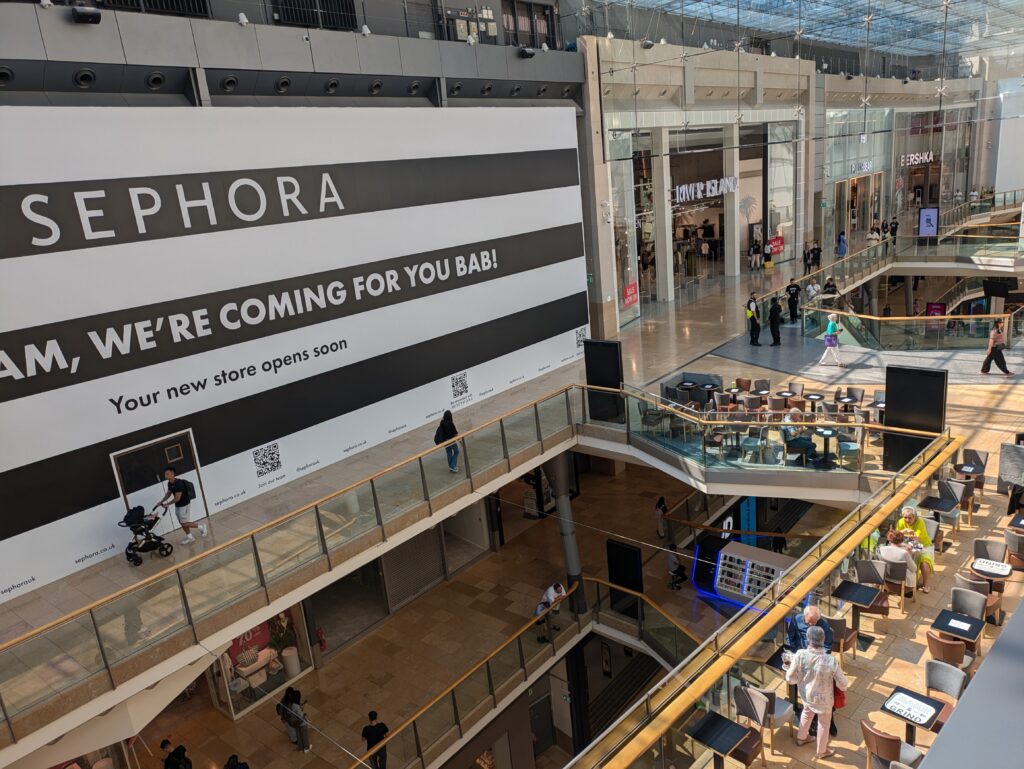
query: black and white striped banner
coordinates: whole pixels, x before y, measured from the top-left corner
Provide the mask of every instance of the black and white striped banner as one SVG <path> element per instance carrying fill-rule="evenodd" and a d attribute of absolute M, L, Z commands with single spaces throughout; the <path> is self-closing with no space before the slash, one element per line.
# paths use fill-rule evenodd
<path fill-rule="evenodd" d="M 191 431 L 211 514 L 267 489 L 253 465 L 253 451 L 275 441 L 282 466 L 274 481 L 286 482 L 432 419 L 438 411 L 468 403 L 578 357 L 577 332 L 588 324 L 574 112 L 562 108 L 434 110 L 350 109 L 137 109 L 0 107 L 0 114 L 0 387 L 0 492 L 16 511 L 0 520 L 0 559 L 25 565 L 10 576 L 33 587 L 83 567 L 82 556 L 104 550 L 124 510 L 110 455 L 170 434 Z M 46 566 L 25 558 L 59 520 L 62 548 Z M 70 121 L 89 142 L 69 142 L 53 129 Z M 21 591 L 0 585 L 0 602 Z"/>

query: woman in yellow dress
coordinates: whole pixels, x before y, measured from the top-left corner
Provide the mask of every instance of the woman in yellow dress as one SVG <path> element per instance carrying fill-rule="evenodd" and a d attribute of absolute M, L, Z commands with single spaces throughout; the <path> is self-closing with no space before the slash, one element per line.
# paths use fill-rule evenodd
<path fill-rule="evenodd" d="M 901 519 L 896 523 L 896 530 L 913 534 L 922 549 L 913 555 L 919 571 L 918 588 L 923 593 L 929 593 L 928 581 L 935 568 L 934 559 L 934 547 L 923 521 L 918 517 L 915 507 L 903 507 Z"/>

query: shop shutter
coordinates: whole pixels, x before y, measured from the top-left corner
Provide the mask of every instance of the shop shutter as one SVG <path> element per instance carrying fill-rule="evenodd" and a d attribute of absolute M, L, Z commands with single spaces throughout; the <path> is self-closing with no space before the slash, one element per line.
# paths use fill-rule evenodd
<path fill-rule="evenodd" d="M 445 575 L 439 528 L 435 527 L 394 548 L 381 558 L 389 606 L 393 611 L 443 580 Z"/>

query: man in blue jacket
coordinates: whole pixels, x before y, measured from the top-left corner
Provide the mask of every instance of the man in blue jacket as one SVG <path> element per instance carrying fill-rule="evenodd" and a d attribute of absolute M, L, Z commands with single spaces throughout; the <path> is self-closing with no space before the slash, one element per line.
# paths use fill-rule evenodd
<path fill-rule="evenodd" d="M 834 639 L 831 627 L 822 616 L 819 607 L 812 605 L 807 605 L 801 614 L 791 620 L 788 627 L 786 646 L 793 651 L 808 648 L 807 637 L 807 629 L 812 626 L 819 626 L 824 632 L 825 636 L 824 649 L 831 653 Z M 834 718 L 830 724 L 829 730 L 832 737 L 837 734 Z M 817 719 L 810 730 L 816 733 Z M 799 717 L 799 708 L 795 713 Z"/>

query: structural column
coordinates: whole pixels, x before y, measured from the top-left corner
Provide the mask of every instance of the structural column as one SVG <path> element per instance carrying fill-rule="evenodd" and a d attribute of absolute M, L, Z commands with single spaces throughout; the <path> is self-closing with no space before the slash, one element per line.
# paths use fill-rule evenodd
<path fill-rule="evenodd" d="M 905 308 L 904 316 L 913 316 L 913 277 L 907 274 L 904 278 Z"/>
<path fill-rule="evenodd" d="M 870 294 L 870 309 L 868 314 L 878 317 L 880 313 L 879 312 L 878 298 L 880 289 L 880 276 L 875 277 L 870 279 L 868 286 L 868 290 Z"/>
<path fill-rule="evenodd" d="M 738 276 L 740 272 L 740 226 L 738 205 L 739 193 L 737 183 L 735 192 L 726 193 L 723 197 L 724 219 L 724 230 L 721 234 L 723 249 L 725 276 Z M 723 176 L 739 178 L 740 173 L 739 146 L 739 126 L 736 122 L 723 127 Z"/>
<path fill-rule="evenodd" d="M 559 530 L 563 548 L 567 578 L 567 589 L 582 582 L 582 571 L 570 500 L 570 469 L 571 453 L 567 451 L 543 464 L 543 470 L 551 486 L 555 499 Z M 582 586 L 574 593 L 571 603 L 574 611 L 581 612 L 587 610 L 584 592 Z"/>
<path fill-rule="evenodd" d="M 672 245 L 673 241 L 673 227 L 671 203 L 671 177 L 668 127 L 652 128 L 652 178 L 653 186 L 652 203 L 653 207 L 656 272 L 656 300 L 668 302 L 674 301 L 674 269 Z"/>

